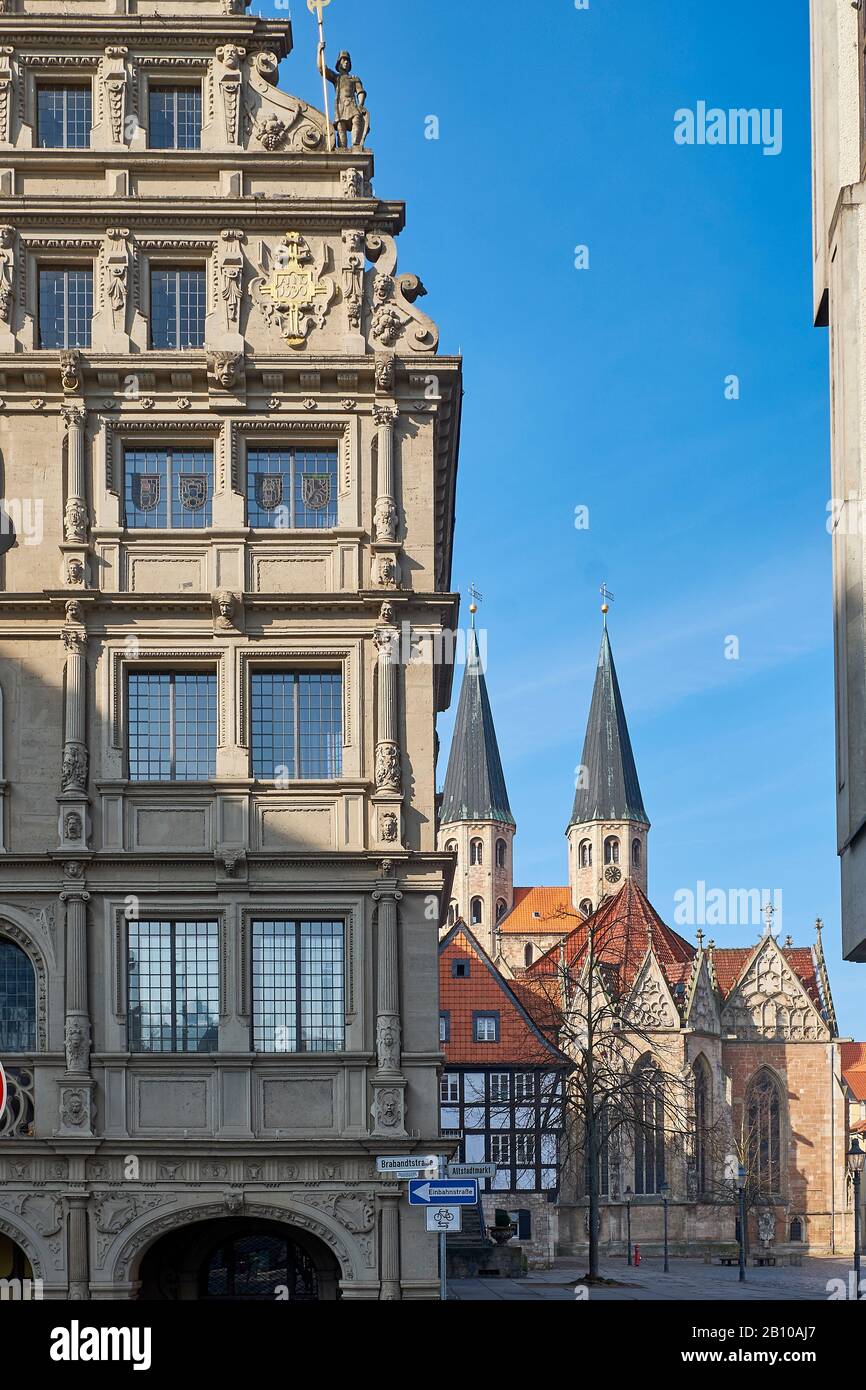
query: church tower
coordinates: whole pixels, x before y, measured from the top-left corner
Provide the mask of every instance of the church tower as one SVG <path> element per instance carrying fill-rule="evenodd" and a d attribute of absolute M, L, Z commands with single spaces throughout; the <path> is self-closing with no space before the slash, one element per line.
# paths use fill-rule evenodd
<path fill-rule="evenodd" d="M 647 842 L 650 825 L 645 810 L 609 638 L 605 607 L 605 623 L 571 820 L 567 830 L 569 846 L 569 882 L 573 906 L 586 915 L 597 908 L 604 897 L 616 892 L 626 878 L 632 878 L 645 893 L 647 889 Z"/>
<path fill-rule="evenodd" d="M 457 853 L 457 862 L 448 914 L 449 923 L 462 917 L 490 955 L 495 955 L 496 924 L 513 906 L 513 839 L 517 829 L 510 808 L 484 672 L 479 655 L 473 604 L 466 665 L 452 740 L 441 807 L 439 839 L 440 848 Z"/>

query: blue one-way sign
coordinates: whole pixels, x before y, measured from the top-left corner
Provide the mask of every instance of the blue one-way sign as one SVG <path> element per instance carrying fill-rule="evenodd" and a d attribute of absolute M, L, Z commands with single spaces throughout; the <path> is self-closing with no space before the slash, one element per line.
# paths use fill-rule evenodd
<path fill-rule="evenodd" d="M 409 1203 L 413 1205 L 469 1205 L 476 1204 L 478 1200 L 478 1181 L 410 1180 L 408 1185 Z"/>

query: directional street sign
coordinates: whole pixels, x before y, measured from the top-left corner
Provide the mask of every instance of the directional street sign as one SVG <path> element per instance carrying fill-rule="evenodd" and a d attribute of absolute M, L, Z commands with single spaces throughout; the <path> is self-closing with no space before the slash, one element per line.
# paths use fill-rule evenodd
<path fill-rule="evenodd" d="M 497 1170 L 496 1164 L 483 1162 L 473 1163 L 456 1162 L 448 1164 L 447 1177 L 455 1179 L 491 1179 L 495 1177 Z"/>
<path fill-rule="evenodd" d="M 437 1155 L 396 1155 L 377 1157 L 377 1172 L 399 1179 L 416 1178 L 436 1178 L 439 1172 L 439 1159 Z"/>
<path fill-rule="evenodd" d="M 451 1181 L 447 1180 L 433 1181 L 409 1181 L 409 1204 L 426 1206 L 475 1205 L 478 1200 L 478 1181 Z"/>
<path fill-rule="evenodd" d="M 0 1062 L 0 1118 L 1 1120 L 7 1103 L 8 1090 L 5 1073 Z"/>
<path fill-rule="evenodd" d="M 426 1227 L 427 1231 L 442 1234 L 453 1232 L 460 1232 L 462 1228 L 462 1209 L 458 1206 L 432 1206 L 425 1209 Z"/>

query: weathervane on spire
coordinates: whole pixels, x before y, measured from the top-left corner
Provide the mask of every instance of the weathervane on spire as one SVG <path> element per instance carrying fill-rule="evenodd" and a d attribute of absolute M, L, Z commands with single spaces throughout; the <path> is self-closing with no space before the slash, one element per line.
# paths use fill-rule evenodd
<path fill-rule="evenodd" d="M 603 601 L 601 611 L 603 615 L 603 619 L 605 630 L 607 626 L 607 615 L 609 611 L 609 604 L 615 600 L 615 596 L 609 591 L 605 582 L 603 582 L 600 588 L 600 592 Z"/>
<path fill-rule="evenodd" d="M 471 624 L 474 629 L 475 625 L 475 615 L 477 612 L 479 604 L 483 601 L 483 595 L 476 587 L 474 583 L 470 583 L 468 592 L 472 601 L 470 605 Z"/>

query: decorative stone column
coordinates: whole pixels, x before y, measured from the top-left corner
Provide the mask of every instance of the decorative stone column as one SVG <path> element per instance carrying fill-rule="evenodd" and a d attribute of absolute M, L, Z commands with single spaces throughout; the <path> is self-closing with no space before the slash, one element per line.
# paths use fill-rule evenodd
<path fill-rule="evenodd" d="M 402 813 L 403 809 L 402 757 L 398 733 L 398 678 L 400 662 L 400 634 L 396 625 L 393 604 L 385 602 L 380 613 L 380 626 L 375 629 L 377 719 L 375 761 L 375 792 L 373 798 L 373 835 L 379 848 L 390 850 L 402 847 L 403 841 Z"/>
<path fill-rule="evenodd" d="M 382 865 L 382 877 L 372 898 L 377 905 L 377 1070 L 373 1081 L 374 1097 L 372 1112 L 375 1136 L 405 1137 L 405 1098 L 406 1080 L 401 1071 L 401 1025 L 399 997 L 399 962 L 398 903 L 402 900 L 391 862 L 386 860 Z"/>
<path fill-rule="evenodd" d="M 400 1199 L 399 1194 L 380 1195 L 381 1267 L 381 1278 L 380 1301 L 399 1301 L 402 1297 L 400 1278 Z"/>
<path fill-rule="evenodd" d="M 92 1134 L 92 1101 L 93 1081 L 90 1075 L 91 1027 L 88 1003 L 88 962 L 87 907 L 91 897 L 85 886 L 82 861 L 73 859 L 64 865 L 64 886 L 59 898 L 65 909 L 65 1034 L 66 1074 L 60 1081 L 60 1120 L 59 1135 L 86 1137 Z"/>
<path fill-rule="evenodd" d="M 399 558 L 401 547 L 397 540 L 399 516 L 395 498 L 394 457 L 394 430 L 399 413 L 396 403 L 376 403 L 373 407 L 373 417 L 377 430 L 378 471 L 377 494 L 374 515 L 374 537 L 372 549 L 372 578 L 375 587 L 400 588 L 400 567 Z"/>
<path fill-rule="evenodd" d="M 67 1246 L 69 1297 L 69 1301 L 85 1301 L 90 1299 L 89 1278 L 88 1215 L 87 1210 L 88 1198 L 86 1194 L 76 1194 L 64 1196 L 67 1215 L 67 1228 L 68 1242 Z"/>
<path fill-rule="evenodd" d="M 85 441 L 87 412 L 82 405 L 70 403 L 61 407 L 67 433 L 67 493 L 64 510 L 64 542 L 61 547 L 63 557 L 61 578 L 66 587 L 83 588 L 88 586 L 88 544 L 89 518 L 86 499 Z M 70 359 L 61 365 L 64 389 L 81 390 L 81 382 L 71 354 L 63 354 Z"/>
<path fill-rule="evenodd" d="M 362 325 L 364 297 L 365 237 L 363 229 L 353 228 L 344 230 L 342 234 L 343 252 L 342 271 L 342 287 L 346 316 L 346 329 L 345 344 L 347 353 L 361 355 L 367 350 Z"/>
<path fill-rule="evenodd" d="M 87 786 L 89 759 L 86 741 L 86 656 L 87 632 L 81 625 L 66 625 L 62 632 L 66 656 L 64 731 L 64 746 L 61 773 L 61 791 L 58 801 L 60 810 L 59 823 L 60 848 L 66 850 L 84 850 L 88 848 L 88 803 Z M 67 616 L 81 612 L 78 605 L 71 603 L 67 605 Z"/>

